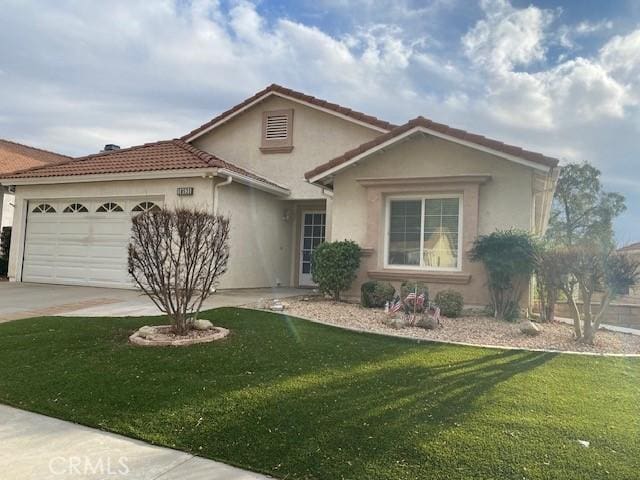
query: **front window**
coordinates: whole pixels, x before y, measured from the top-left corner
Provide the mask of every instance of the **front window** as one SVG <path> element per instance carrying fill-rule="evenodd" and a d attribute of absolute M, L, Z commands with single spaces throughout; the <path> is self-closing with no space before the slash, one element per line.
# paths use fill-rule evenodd
<path fill-rule="evenodd" d="M 401 266 L 420 267 L 432 270 L 452 270 L 460 268 L 460 197 L 428 197 L 405 199 L 393 199 L 389 201 L 388 242 L 387 263 L 391 266 Z"/>

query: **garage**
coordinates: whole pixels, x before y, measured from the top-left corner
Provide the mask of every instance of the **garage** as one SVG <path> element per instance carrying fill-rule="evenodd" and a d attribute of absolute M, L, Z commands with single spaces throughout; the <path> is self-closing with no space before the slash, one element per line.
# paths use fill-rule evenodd
<path fill-rule="evenodd" d="M 127 272 L 127 248 L 130 236 L 131 216 L 155 208 L 162 202 L 157 198 L 128 199 L 118 198 L 102 198 L 98 199 L 54 199 L 30 200 L 28 204 L 22 274 L 22 282 L 48 283 L 105 287 L 130 288 L 132 284 Z"/>

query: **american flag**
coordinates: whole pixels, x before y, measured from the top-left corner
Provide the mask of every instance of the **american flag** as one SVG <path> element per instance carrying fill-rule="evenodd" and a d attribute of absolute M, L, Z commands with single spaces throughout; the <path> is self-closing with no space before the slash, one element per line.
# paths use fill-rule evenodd
<path fill-rule="evenodd" d="M 389 310 L 390 313 L 395 313 L 399 311 L 402 307 L 402 303 L 399 297 L 396 297 L 396 298 L 392 304 L 390 305 Z"/>
<path fill-rule="evenodd" d="M 423 293 L 419 295 L 416 300 L 416 305 L 417 307 L 421 307 L 424 305 L 425 301 L 425 294 Z"/>
<path fill-rule="evenodd" d="M 414 292 L 412 292 L 407 295 L 405 300 L 414 300 L 416 297 L 416 293 Z"/>

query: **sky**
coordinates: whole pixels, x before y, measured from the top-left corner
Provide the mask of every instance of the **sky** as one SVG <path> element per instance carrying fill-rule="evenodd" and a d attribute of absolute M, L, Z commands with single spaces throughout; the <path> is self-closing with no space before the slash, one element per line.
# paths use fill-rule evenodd
<path fill-rule="evenodd" d="M 629 210 L 616 221 L 616 237 L 621 245 L 640 240 L 640 0 L 521 1 L 517 0 L 297 0 L 283 1 L 213 0 L 56 0 L 3 0 L 0 15 L 0 137 L 71 155 L 95 153 L 107 142 L 123 147 L 182 135 L 274 82 L 401 124 L 418 115 L 560 158 L 564 162 L 589 161 L 602 170 L 605 188 L 625 194 Z"/>

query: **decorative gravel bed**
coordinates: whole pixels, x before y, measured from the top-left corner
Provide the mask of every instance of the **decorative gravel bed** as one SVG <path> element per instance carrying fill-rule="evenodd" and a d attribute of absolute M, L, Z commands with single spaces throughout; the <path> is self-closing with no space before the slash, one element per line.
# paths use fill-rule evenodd
<path fill-rule="evenodd" d="M 511 323 L 480 316 L 442 319 L 442 327 L 431 331 L 416 327 L 397 329 L 384 325 L 383 320 L 387 316 L 382 310 L 365 308 L 357 304 L 347 303 L 338 303 L 317 297 L 289 299 L 284 301 L 286 314 L 319 321 L 334 325 L 399 336 L 409 336 L 422 339 L 516 348 L 582 352 L 605 354 L 640 354 L 640 336 L 602 330 L 597 334 L 594 346 L 578 343 L 573 340 L 573 328 L 569 325 L 557 322 L 540 324 L 543 333 L 535 337 L 527 336 L 520 332 L 518 323 Z M 262 308 L 266 305 L 253 305 L 257 308 Z"/>

